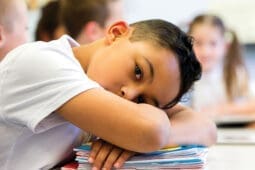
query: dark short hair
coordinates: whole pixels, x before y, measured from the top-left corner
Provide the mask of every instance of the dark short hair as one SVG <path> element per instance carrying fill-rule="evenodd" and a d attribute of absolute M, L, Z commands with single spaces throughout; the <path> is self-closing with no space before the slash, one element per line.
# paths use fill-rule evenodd
<path fill-rule="evenodd" d="M 201 67 L 194 53 L 192 48 L 193 44 L 193 39 L 181 30 L 176 26 L 169 22 L 163 20 L 157 19 L 153 19 L 151 20 L 147 20 L 134 23 L 130 25 L 134 30 L 130 38 L 130 41 L 151 41 L 156 44 L 163 48 L 168 49 L 175 53 L 179 64 L 180 76 L 181 79 L 179 91 L 176 97 L 166 105 L 161 108 L 163 109 L 168 109 L 178 103 L 184 93 L 185 93 L 189 90 L 195 81 L 200 79 L 201 75 Z"/>
<path fill-rule="evenodd" d="M 42 8 L 41 13 L 41 18 L 39 19 L 37 27 L 35 33 L 35 40 L 41 40 L 42 36 L 41 34 L 46 33 L 48 34 L 50 39 L 54 39 L 54 34 L 56 30 L 60 24 L 59 19 L 59 15 L 60 5 L 58 0 L 54 0 L 56 1 L 51 1 L 49 2 Z"/>
<path fill-rule="evenodd" d="M 108 18 L 110 14 L 108 7 L 108 0 L 60 0 L 61 5 L 60 16 L 61 23 L 64 25 L 69 35 L 75 39 L 77 38 L 81 31 L 84 25 L 91 21 L 96 21 L 100 26 L 104 27 Z"/>

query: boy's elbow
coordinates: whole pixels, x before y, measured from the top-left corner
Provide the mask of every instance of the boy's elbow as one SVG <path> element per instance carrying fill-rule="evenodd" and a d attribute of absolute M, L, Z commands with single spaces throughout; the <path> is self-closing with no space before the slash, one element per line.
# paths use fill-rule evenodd
<path fill-rule="evenodd" d="M 168 144 L 170 136 L 170 122 L 168 122 L 170 121 L 158 124 L 155 125 L 154 134 L 153 132 L 154 136 L 152 138 L 152 146 L 154 146 L 153 150 L 157 150 L 162 148 L 166 146 Z"/>
<path fill-rule="evenodd" d="M 217 141 L 217 129 L 216 125 L 212 120 L 208 120 L 209 122 L 205 125 L 209 128 L 205 128 L 207 129 L 205 133 L 206 133 L 205 137 L 206 135 L 205 144 L 206 146 L 210 146 L 216 143 Z"/>
<path fill-rule="evenodd" d="M 161 119 L 155 120 L 154 121 L 150 123 L 149 128 L 147 128 L 146 135 L 145 139 L 146 139 L 144 144 L 142 145 L 144 146 L 141 151 L 142 152 L 151 152 L 162 148 L 166 146 L 169 141 L 170 135 L 170 123 L 168 119 L 168 118 L 163 116 Z"/>

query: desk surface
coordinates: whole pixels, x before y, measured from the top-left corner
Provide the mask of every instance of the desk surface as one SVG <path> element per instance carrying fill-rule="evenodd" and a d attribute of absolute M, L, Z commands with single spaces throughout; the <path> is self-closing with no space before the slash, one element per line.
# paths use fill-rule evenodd
<path fill-rule="evenodd" d="M 209 151 L 207 159 L 206 170 L 255 170 L 255 142 L 253 143 L 251 142 L 246 144 L 244 143 L 240 144 L 236 143 L 219 143 L 209 148 Z M 253 135 L 255 136 L 255 130 Z M 239 131 L 238 133 L 240 133 L 239 128 L 238 132 Z M 249 136 L 253 134 L 248 134 Z"/>
<path fill-rule="evenodd" d="M 211 147 L 208 154 L 206 170 L 254 170 L 255 168 L 255 145 L 216 145 L 212 147 Z"/>

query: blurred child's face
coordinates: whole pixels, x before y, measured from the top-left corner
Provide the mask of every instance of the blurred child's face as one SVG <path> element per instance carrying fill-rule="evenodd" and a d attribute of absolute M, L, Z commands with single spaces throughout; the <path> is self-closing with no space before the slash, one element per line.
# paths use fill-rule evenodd
<path fill-rule="evenodd" d="M 180 82 L 180 76 L 178 63 L 174 54 L 170 51 L 159 47 L 152 43 L 143 41 L 131 42 L 126 38 L 121 38 L 118 40 L 114 41 L 111 45 L 104 49 L 97 52 L 97 53 L 93 58 L 87 71 L 88 76 L 96 81 L 107 90 L 108 90 L 126 99 L 139 103 L 139 102 L 146 103 L 161 107 L 165 106 L 165 105 L 176 97 L 179 90 Z"/>
<path fill-rule="evenodd" d="M 115 22 L 123 19 L 123 4 L 122 0 L 110 0 L 108 1 L 107 2 L 107 6 L 109 13 L 109 15 L 105 21 L 105 25 L 103 26 L 101 26 L 98 22 L 94 21 L 87 22 L 84 27 L 86 29 L 81 30 L 81 32 L 77 38 L 75 39 L 81 44 L 85 44 L 90 43 L 101 38 L 105 35 L 105 33 L 109 26 Z"/>
<path fill-rule="evenodd" d="M 191 36 L 193 36 L 195 40 L 195 42 L 193 48 L 196 55 L 202 66 L 203 72 L 207 72 L 211 70 L 221 63 L 224 56 L 226 52 L 226 43 L 224 39 L 224 37 L 220 29 L 215 26 L 210 25 L 206 24 L 196 24 L 192 29 Z"/>
<path fill-rule="evenodd" d="M 11 30 L 6 27 L 5 31 L 6 41 L 5 48 L 6 52 L 7 52 L 20 45 L 28 41 L 28 32 L 27 34 L 28 25 L 27 10 L 26 5 L 24 1 L 17 0 L 13 2 L 13 11 L 8 11 L 11 12 L 9 18 L 12 19 L 10 26 Z"/>
<path fill-rule="evenodd" d="M 109 16 L 107 20 L 106 21 L 105 28 L 107 28 L 107 27 L 115 22 L 123 19 L 123 1 L 121 0 L 112 0 L 108 2 Z"/>

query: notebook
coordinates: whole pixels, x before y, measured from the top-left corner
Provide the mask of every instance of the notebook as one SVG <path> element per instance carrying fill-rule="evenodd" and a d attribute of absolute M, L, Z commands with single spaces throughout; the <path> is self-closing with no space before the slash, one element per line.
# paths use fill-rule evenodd
<path fill-rule="evenodd" d="M 203 146 L 193 145 L 184 145 L 180 146 L 167 148 L 162 149 L 154 152 L 142 154 L 138 154 L 127 161 L 126 161 L 124 165 L 121 169 L 123 170 L 128 169 L 130 170 L 135 169 L 151 170 L 156 169 L 203 169 L 205 164 L 207 152 L 208 152 L 208 148 Z M 88 162 L 88 158 L 90 149 L 90 144 L 86 144 L 74 149 L 76 153 L 76 159 L 75 159 L 78 163 L 78 170 L 86 170 L 91 168 L 91 166 Z"/>

